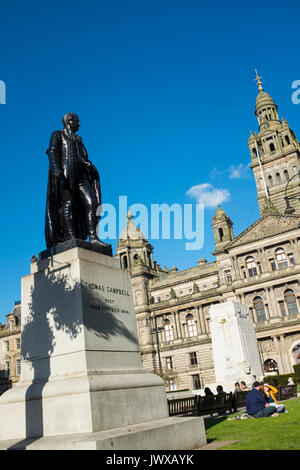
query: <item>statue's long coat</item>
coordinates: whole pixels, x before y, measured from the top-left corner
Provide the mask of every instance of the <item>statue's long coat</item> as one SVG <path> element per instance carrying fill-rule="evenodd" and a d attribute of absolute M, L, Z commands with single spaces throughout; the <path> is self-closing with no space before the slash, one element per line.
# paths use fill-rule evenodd
<path fill-rule="evenodd" d="M 48 248 L 66 240 L 63 223 L 63 202 L 61 190 L 57 176 L 63 172 L 62 158 L 65 158 L 64 152 L 66 151 L 65 146 L 62 146 L 62 131 L 54 131 L 51 137 L 49 149 L 47 151 L 49 159 L 49 167 L 47 193 L 45 231 L 46 243 Z M 88 235 L 86 227 L 85 214 L 81 207 L 80 200 L 74 202 L 74 222 L 77 238 L 85 241 Z M 101 206 L 101 190 L 99 174 L 95 166 L 91 164 L 91 166 L 86 168 L 88 178 L 98 203 Z M 85 161 L 89 161 L 86 150 L 82 143 L 80 138 L 78 138 L 82 147 Z"/>

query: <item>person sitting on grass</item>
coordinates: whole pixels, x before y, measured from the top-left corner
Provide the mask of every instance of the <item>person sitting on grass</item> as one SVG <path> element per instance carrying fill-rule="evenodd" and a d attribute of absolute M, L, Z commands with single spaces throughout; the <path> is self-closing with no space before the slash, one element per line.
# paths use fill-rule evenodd
<path fill-rule="evenodd" d="M 263 387 L 259 381 L 254 381 L 252 390 L 247 394 L 246 401 L 246 408 L 247 414 L 252 416 L 255 418 L 259 418 L 271 416 L 278 416 L 275 406 L 271 406 L 266 400 L 262 392 Z"/>
<path fill-rule="evenodd" d="M 265 395 L 267 403 L 268 403 L 272 406 L 276 406 L 276 411 L 279 413 L 285 412 L 285 413 L 289 412 L 286 409 L 285 405 L 281 404 L 279 404 L 275 397 L 275 394 L 279 392 L 278 391 L 275 386 L 270 384 L 271 383 L 264 383 L 263 387 L 264 391 L 264 395 Z"/>

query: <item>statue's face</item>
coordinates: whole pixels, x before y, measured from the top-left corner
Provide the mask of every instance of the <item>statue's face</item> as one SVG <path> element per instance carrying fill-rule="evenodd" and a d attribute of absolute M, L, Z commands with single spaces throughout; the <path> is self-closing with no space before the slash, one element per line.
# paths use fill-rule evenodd
<path fill-rule="evenodd" d="M 69 129 L 73 132 L 77 132 L 79 130 L 80 124 L 79 119 L 77 115 L 73 113 L 69 113 L 64 116 L 63 121 L 64 127 L 65 127 Z"/>
<path fill-rule="evenodd" d="M 78 116 L 75 115 L 71 117 L 71 118 L 68 122 L 68 124 L 70 128 L 73 132 L 77 132 L 79 130 L 80 124 Z"/>

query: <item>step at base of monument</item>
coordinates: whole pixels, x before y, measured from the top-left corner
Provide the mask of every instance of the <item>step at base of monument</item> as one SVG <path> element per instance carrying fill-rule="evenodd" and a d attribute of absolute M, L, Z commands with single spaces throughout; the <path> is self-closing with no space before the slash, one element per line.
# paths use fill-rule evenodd
<path fill-rule="evenodd" d="M 192 450 L 207 444 L 203 418 L 199 417 L 170 417 L 158 420 L 92 433 L 52 436 L 20 440 L 0 441 L 0 450 Z"/>

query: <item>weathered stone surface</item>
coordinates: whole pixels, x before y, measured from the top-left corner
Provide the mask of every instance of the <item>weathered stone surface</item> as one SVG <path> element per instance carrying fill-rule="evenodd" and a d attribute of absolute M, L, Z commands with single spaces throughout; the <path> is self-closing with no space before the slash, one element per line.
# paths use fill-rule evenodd
<path fill-rule="evenodd" d="M 45 441 L 46 437 L 55 436 L 84 435 L 122 428 L 116 435 L 116 440 L 100 436 L 88 437 L 88 448 L 112 448 L 110 444 L 123 446 L 125 426 L 142 425 L 149 431 L 155 442 L 159 442 L 155 422 L 152 429 L 152 422 L 158 421 L 169 429 L 178 422 L 169 421 L 167 401 L 163 381 L 159 376 L 146 372 L 142 365 L 129 273 L 120 269 L 119 260 L 81 248 L 77 247 L 31 264 L 32 273 L 22 279 L 22 370 L 20 383 L 0 397 L 0 440 L 15 439 L 33 439 L 43 436 L 45 448 L 51 448 L 56 440 Z M 125 448 L 134 448 L 134 440 L 125 438 Z M 60 445 L 71 441 L 62 437 L 57 440 Z M 196 428 L 201 428 L 202 418 L 197 418 Z M 175 432 L 174 448 L 179 448 L 178 439 Z M 134 428 L 141 446 L 144 440 L 138 436 L 138 428 Z M 172 439 L 168 438 L 166 445 L 171 446 Z M 192 445 L 196 445 L 196 435 Z"/>
<path fill-rule="evenodd" d="M 234 382 L 243 380 L 250 386 L 256 378 L 258 380 L 264 376 L 254 329 L 248 310 L 244 305 L 237 302 L 224 302 L 210 307 L 210 324 L 213 353 L 215 370 L 216 382 L 223 385 L 225 391 L 234 389 Z"/>

